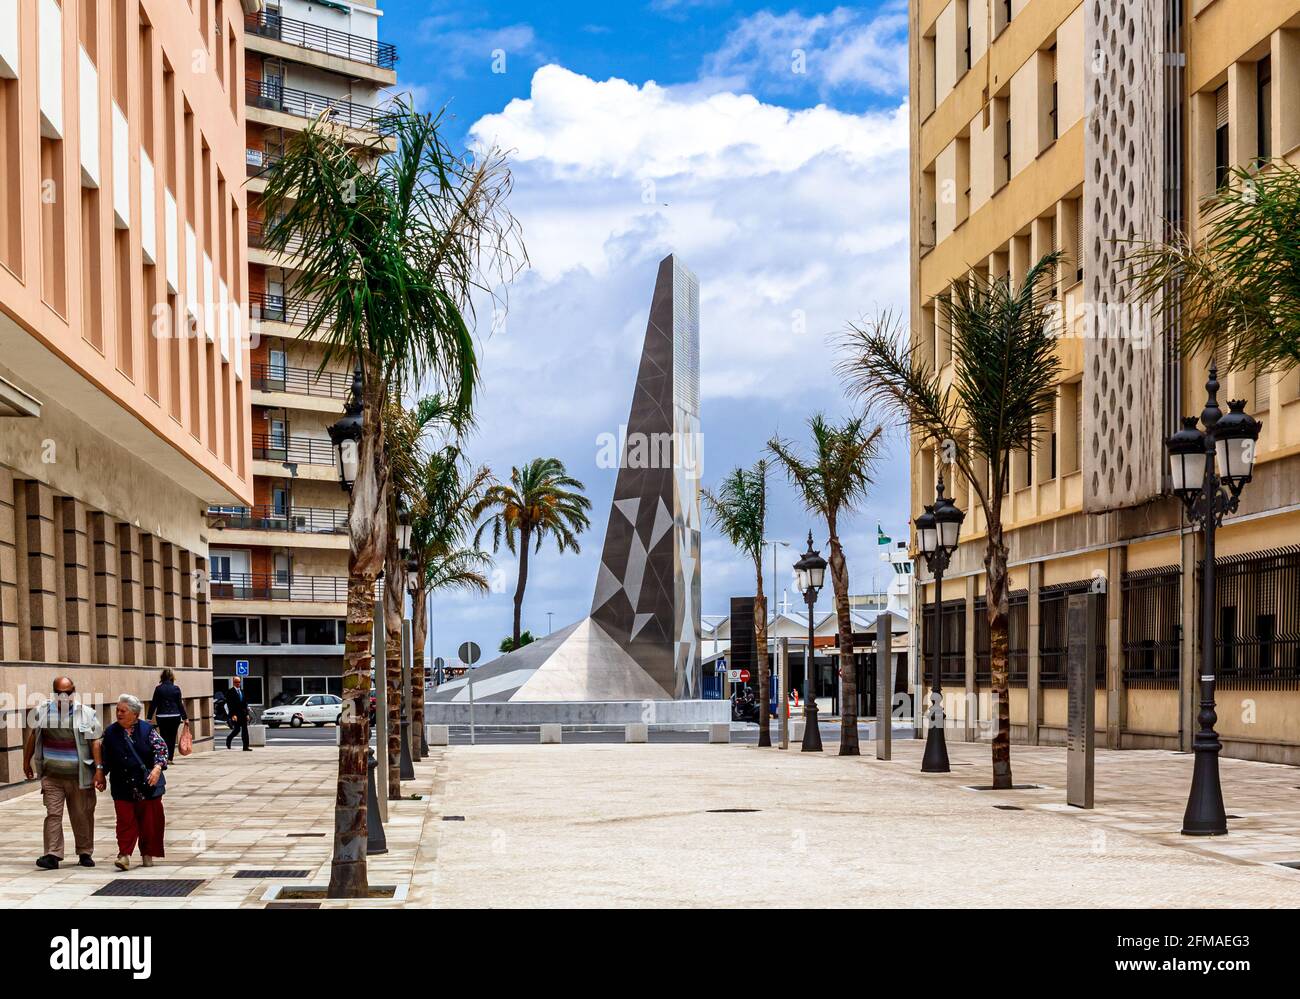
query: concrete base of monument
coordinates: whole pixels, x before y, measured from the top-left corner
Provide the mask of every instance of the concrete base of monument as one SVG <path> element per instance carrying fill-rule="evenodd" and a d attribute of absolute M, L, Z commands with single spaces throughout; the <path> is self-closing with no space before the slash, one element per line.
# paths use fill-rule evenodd
<path fill-rule="evenodd" d="M 543 725 L 624 727 L 630 724 L 645 724 L 651 729 L 677 731 L 708 731 L 710 726 L 730 723 L 730 702 L 723 700 L 627 700 L 623 701 L 494 701 L 476 702 L 473 706 L 473 721 L 476 726 L 521 727 L 538 727 Z M 425 701 L 425 722 L 431 725 L 467 726 L 471 719 L 471 706 L 468 701 Z"/>

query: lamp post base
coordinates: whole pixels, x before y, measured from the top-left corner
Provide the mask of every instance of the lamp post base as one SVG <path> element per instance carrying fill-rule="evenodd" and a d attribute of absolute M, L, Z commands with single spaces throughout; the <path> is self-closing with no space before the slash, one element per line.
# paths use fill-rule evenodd
<path fill-rule="evenodd" d="M 942 723 L 931 725 L 928 731 L 921 769 L 923 773 L 944 773 L 951 772 Z"/>
<path fill-rule="evenodd" d="M 810 702 L 805 712 L 805 724 L 801 748 L 801 752 L 822 752 L 823 748 L 818 723 L 818 714 L 815 702 Z"/>
<path fill-rule="evenodd" d="M 1211 748 L 1196 749 L 1192 786 L 1181 831 L 1184 836 L 1218 836 L 1228 834 L 1228 829 L 1219 776 L 1218 759 L 1219 746 Z"/>

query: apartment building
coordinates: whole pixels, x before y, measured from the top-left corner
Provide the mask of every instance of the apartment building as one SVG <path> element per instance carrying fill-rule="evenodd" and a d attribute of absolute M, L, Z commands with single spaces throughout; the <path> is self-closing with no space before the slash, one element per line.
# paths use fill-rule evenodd
<path fill-rule="evenodd" d="M 1011 568 L 1011 705 L 1013 739 L 1034 744 L 1062 743 L 1066 723 L 1065 610 L 1068 595 L 1090 588 L 1105 592 L 1096 689 L 1096 723 L 1108 747 L 1189 749 L 1196 721 L 1200 536 L 1169 492 L 1165 438 L 1203 407 L 1209 359 L 1180 357 L 1176 313 L 1136 309 L 1128 292 L 1123 242 L 1183 232 L 1197 239 L 1198 207 L 1232 167 L 1278 156 L 1300 161 L 1300 0 L 915 0 L 910 4 L 912 267 L 911 329 L 916 350 L 951 379 L 951 338 L 938 303 L 972 273 L 1020 279 L 1041 255 L 1057 249 L 1066 256 L 1052 290 L 1061 309 L 1061 382 L 1033 449 L 1014 455 L 1006 503 Z M 1216 621 L 1218 726 L 1227 756 L 1300 763 L 1300 372 L 1222 371 L 1220 401 L 1240 397 L 1263 425 L 1254 480 L 1218 535 Z M 990 711 L 988 638 L 982 576 L 986 526 L 967 489 L 946 477 L 968 515 L 937 623 L 923 630 L 926 662 L 939 640 L 944 687 L 957 695 L 948 709 L 958 737 L 979 738 Z M 920 450 L 913 458 L 912 505 L 916 514 L 935 494 L 936 454 Z M 927 626 L 935 623 L 933 581 L 919 562 L 920 599 L 928 603 Z"/>
<path fill-rule="evenodd" d="M 8 0 L 0 3 L 0 715 L 0 785 L 20 781 L 24 710 L 49 694 L 53 677 L 68 673 L 86 703 L 98 703 L 106 719 L 122 691 L 149 698 L 161 667 L 173 668 L 185 695 L 198 749 L 211 747 L 211 680 L 206 506 L 246 502 L 252 495 L 246 330 L 245 205 L 237 140 L 242 133 L 242 7 L 232 0 Z"/>
<path fill-rule="evenodd" d="M 265 250 L 261 236 L 269 220 L 260 201 L 267 175 L 292 135 L 322 114 L 346 128 L 359 144 L 373 140 L 382 91 L 395 83 L 396 48 L 378 40 L 381 12 L 371 0 L 332 2 L 282 0 L 245 15 L 242 95 L 246 116 L 247 282 L 253 340 L 250 373 L 253 504 L 211 507 L 215 687 L 220 691 L 246 663 L 245 687 L 254 705 L 297 694 L 341 693 L 348 552 L 346 493 L 341 489 L 327 427 L 340 417 L 353 375 L 341 362 L 322 369 L 322 347 L 298 338 L 310 305 L 295 291 L 293 261 Z"/>

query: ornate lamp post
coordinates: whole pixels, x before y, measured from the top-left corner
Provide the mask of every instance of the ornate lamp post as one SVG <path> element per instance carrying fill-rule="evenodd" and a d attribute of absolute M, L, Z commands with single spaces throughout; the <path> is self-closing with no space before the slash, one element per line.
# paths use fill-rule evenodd
<path fill-rule="evenodd" d="M 362 436 L 362 416 L 364 409 L 362 398 L 362 368 L 357 364 L 343 416 L 328 427 L 328 432 L 336 453 L 336 462 L 341 488 L 351 494 L 359 469 L 359 447 Z"/>
<path fill-rule="evenodd" d="M 805 726 L 801 752 L 822 752 L 822 744 L 818 724 L 818 711 L 816 701 L 816 686 L 813 678 L 814 648 L 814 629 L 813 610 L 818 594 L 824 583 L 827 563 L 813 547 L 813 540 L 811 530 L 808 536 L 808 549 L 794 566 L 797 578 L 797 586 L 803 592 L 808 614 L 808 640 L 805 675 Z"/>
<path fill-rule="evenodd" d="M 944 773 L 950 771 L 944 731 L 945 720 L 940 672 L 942 639 L 941 618 L 943 576 L 958 546 L 959 532 L 965 515 L 944 493 L 944 484 L 941 474 L 937 481 L 935 504 L 925 507 L 924 513 L 915 520 L 919 547 L 935 580 L 935 628 L 932 666 L 933 670 L 929 728 L 921 771 L 927 773 Z"/>
<path fill-rule="evenodd" d="M 410 553 L 412 530 L 410 514 L 404 498 L 399 497 L 397 507 L 397 518 L 396 539 L 400 558 L 407 559 Z"/>
<path fill-rule="evenodd" d="M 1211 364 L 1207 385 L 1207 401 L 1199 419 L 1204 430 L 1197 428 L 1197 417 L 1183 417 L 1183 428 L 1167 439 L 1172 489 L 1185 505 L 1189 518 L 1201 527 L 1205 540 L 1202 566 L 1200 708 L 1197 718 L 1199 728 L 1192 741 L 1195 758 L 1192 784 L 1181 833 L 1200 836 L 1221 835 L 1228 833 L 1219 775 L 1218 758 L 1221 746 L 1215 727 L 1216 650 L 1215 645 L 1215 533 L 1226 515 L 1237 510 L 1241 491 L 1251 480 L 1261 423 L 1244 412 L 1244 400 L 1229 400 L 1230 413 L 1223 415 L 1217 399 L 1219 387 L 1216 364 Z"/>

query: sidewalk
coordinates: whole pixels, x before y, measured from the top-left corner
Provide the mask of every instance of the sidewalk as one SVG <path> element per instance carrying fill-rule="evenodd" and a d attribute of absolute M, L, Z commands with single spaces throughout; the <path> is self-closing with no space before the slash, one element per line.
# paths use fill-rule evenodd
<path fill-rule="evenodd" d="M 921 743 L 896 740 L 892 762 L 875 761 L 871 742 L 857 759 L 744 746 L 688 744 L 484 745 L 435 749 L 404 788 L 425 798 L 390 803 L 389 854 L 370 859 L 370 883 L 406 887 L 404 901 L 324 902 L 323 907 L 752 906 L 756 900 L 794 906 L 1300 907 L 1300 872 L 1279 864 L 1300 861 L 1300 775 L 1295 768 L 1224 759 L 1221 766 L 1232 833 L 1217 839 L 1184 838 L 1178 832 L 1192 765 L 1191 756 L 1166 752 L 1097 752 L 1096 810 L 1085 812 L 1064 805 L 1065 752 L 1057 748 L 1012 746 L 1016 783 L 1040 784 L 1039 790 L 980 792 L 966 786 L 989 783 L 989 746 L 951 742 L 949 775 L 920 775 Z M 115 871 L 112 805 L 102 796 L 97 811 L 97 869 L 36 870 L 43 808 L 35 792 L 0 803 L 0 907 L 264 907 L 268 886 L 327 883 L 332 839 L 336 749 L 285 747 L 245 753 L 210 753 L 180 762 L 169 774 L 167 858 L 153 868 Z M 93 892 L 116 879 L 194 878 L 203 882 L 185 898 L 94 897 Z M 235 878 L 236 871 L 305 869 L 307 878 Z"/>
<path fill-rule="evenodd" d="M 116 854 L 113 805 L 107 793 L 100 794 L 96 810 L 96 869 L 78 867 L 75 854 L 56 871 L 39 871 L 33 862 L 41 852 L 44 810 L 38 790 L 0 803 L 0 909 L 32 905 L 49 908 L 145 907 L 264 907 L 263 895 L 271 885 L 313 885 L 329 883 L 338 751 L 332 747 L 259 749 L 253 752 L 210 752 L 177 761 L 167 772 L 165 857 L 149 869 L 140 867 L 137 853 L 128 872 L 120 872 L 112 865 Z M 390 818 L 385 827 L 389 852 L 369 859 L 369 884 L 408 886 L 425 833 L 440 757 L 437 750 L 416 768 L 417 779 L 402 784 L 407 794 L 423 794 L 423 800 L 389 802 Z M 93 892 L 116 879 L 202 879 L 203 884 L 185 898 L 95 897 Z M 235 878 L 239 870 L 309 870 L 307 878 Z M 398 907 L 400 902 L 371 900 L 361 903 L 326 901 L 322 907 Z M 64 819 L 68 852 L 72 851 L 71 829 Z"/>

